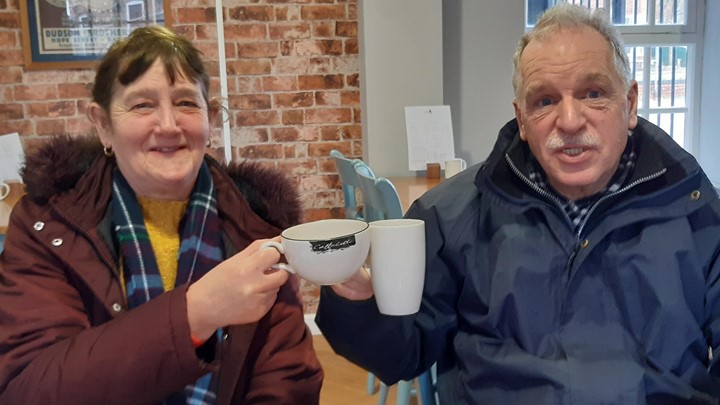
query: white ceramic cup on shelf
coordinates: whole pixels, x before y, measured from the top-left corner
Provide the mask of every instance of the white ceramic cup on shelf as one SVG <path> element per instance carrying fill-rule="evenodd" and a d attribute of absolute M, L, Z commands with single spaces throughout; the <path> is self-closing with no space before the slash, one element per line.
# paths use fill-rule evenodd
<path fill-rule="evenodd" d="M 9 185 L 8 184 L 4 182 L 0 182 L 0 200 L 2 200 L 6 198 L 10 193 L 11 189 Z"/>
<path fill-rule="evenodd" d="M 461 158 L 450 159 L 445 161 L 445 177 L 446 179 L 451 177 L 466 169 L 467 168 L 467 164 L 465 160 Z"/>
<path fill-rule="evenodd" d="M 271 247 L 276 249 L 287 258 L 287 263 L 279 263 L 271 267 L 284 270 L 297 275 L 315 284 L 324 285 L 336 284 L 347 280 L 361 268 L 367 257 L 370 246 L 369 225 L 363 221 L 348 219 L 326 219 L 293 226 L 281 232 L 281 242 L 269 241 L 261 245 L 261 249 Z"/>
<path fill-rule="evenodd" d="M 391 219 L 370 222 L 370 231 L 371 248 L 370 255 L 370 273 L 376 301 L 380 312 L 387 315 L 408 315 L 418 312 L 421 303 L 424 284 L 425 266 L 425 227 L 424 221 L 416 219 Z"/>

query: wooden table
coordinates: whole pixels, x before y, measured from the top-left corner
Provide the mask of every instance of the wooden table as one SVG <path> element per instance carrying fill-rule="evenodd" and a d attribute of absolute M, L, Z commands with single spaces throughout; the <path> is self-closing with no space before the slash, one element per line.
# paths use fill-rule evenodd
<path fill-rule="evenodd" d="M 392 182 L 396 189 L 400 198 L 403 212 L 406 212 L 412 203 L 423 194 L 440 183 L 442 179 L 428 179 L 425 177 L 389 177 L 388 179 Z"/>

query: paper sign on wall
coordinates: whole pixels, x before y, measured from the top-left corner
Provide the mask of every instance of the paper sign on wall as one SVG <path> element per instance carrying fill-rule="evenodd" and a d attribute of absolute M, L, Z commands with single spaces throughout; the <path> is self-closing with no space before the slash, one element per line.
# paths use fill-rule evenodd
<path fill-rule="evenodd" d="M 408 143 L 408 152 L 409 170 L 425 170 L 427 163 L 439 163 L 444 170 L 444 161 L 454 158 L 454 145 L 450 106 L 406 106 L 405 111 L 406 128 Z"/>
<path fill-rule="evenodd" d="M 11 133 L 4 135 L 0 135 L 0 181 L 13 180 L 21 180 L 20 169 L 24 161 L 24 154 L 18 133 Z"/>

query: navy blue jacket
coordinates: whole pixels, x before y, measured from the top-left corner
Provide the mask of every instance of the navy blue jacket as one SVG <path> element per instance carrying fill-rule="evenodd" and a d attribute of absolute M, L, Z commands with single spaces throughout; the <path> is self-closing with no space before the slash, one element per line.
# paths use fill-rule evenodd
<path fill-rule="evenodd" d="M 524 169 L 530 150 L 519 138 L 516 121 L 510 121 L 502 130 L 488 161 L 467 170 L 431 190 L 413 204 L 406 216 L 426 221 L 427 264 L 422 305 L 419 314 L 401 317 L 379 315 L 374 300 L 349 302 L 324 287 L 316 320 L 334 350 L 391 383 L 414 377 L 437 361 L 440 404 L 717 404 L 720 393 L 718 362 L 709 353 L 720 345 L 720 199 L 696 161 L 659 128 L 642 119 L 633 133 L 638 157 L 628 186 L 596 203 L 577 232 L 554 199 L 531 184 Z"/>

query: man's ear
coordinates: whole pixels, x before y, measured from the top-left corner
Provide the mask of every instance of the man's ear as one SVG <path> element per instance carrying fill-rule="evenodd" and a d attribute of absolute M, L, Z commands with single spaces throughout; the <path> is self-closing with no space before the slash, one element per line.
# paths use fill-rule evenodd
<path fill-rule="evenodd" d="M 514 112 L 515 110 L 515 116 L 518 124 L 520 135 L 521 140 L 523 141 L 527 141 L 527 136 L 526 138 L 525 132 L 524 123 L 522 119 L 522 114 L 521 110 L 518 105 L 518 103 L 515 99 L 513 102 Z"/>
<path fill-rule="evenodd" d="M 638 120 L 637 116 L 638 98 L 638 85 L 636 80 L 632 80 L 627 96 L 628 104 L 628 129 L 631 130 L 635 128 L 637 124 Z"/>
<path fill-rule="evenodd" d="M 104 146 L 111 146 L 111 127 L 110 118 L 107 112 L 97 102 L 91 102 L 87 108 L 87 115 L 89 119 L 94 126 L 99 136 L 101 141 Z"/>

